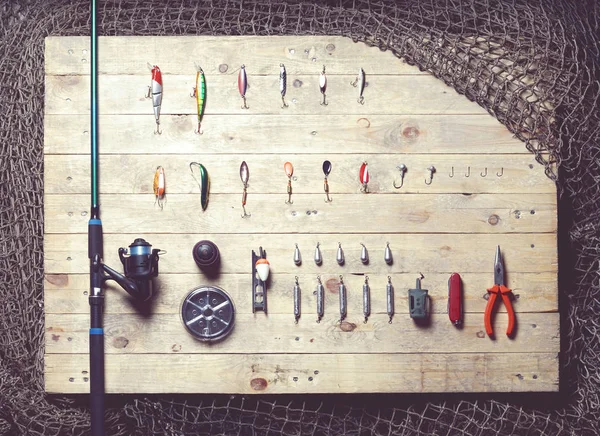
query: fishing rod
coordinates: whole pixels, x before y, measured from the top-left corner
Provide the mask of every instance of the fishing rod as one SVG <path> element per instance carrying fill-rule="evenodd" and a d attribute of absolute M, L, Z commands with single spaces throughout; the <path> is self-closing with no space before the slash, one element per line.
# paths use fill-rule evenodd
<path fill-rule="evenodd" d="M 91 86 L 91 129 L 91 211 L 88 226 L 88 256 L 90 260 L 90 290 L 89 294 L 90 316 L 89 346 L 90 354 L 90 392 L 91 432 L 93 436 L 101 436 L 105 435 L 104 416 L 105 405 L 104 342 L 103 320 L 104 298 L 103 285 L 108 280 L 114 280 L 135 299 L 146 301 L 152 297 L 153 291 L 152 279 L 158 275 L 159 249 L 152 249 L 151 245 L 142 238 L 137 238 L 129 245 L 129 249 L 119 248 L 118 253 L 124 269 L 124 275 L 103 264 L 103 231 L 100 216 L 99 191 L 99 169 L 98 90 L 98 56 L 97 11 L 96 0 L 91 0 L 91 40 L 90 44 L 91 62 L 90 80 Z"/>

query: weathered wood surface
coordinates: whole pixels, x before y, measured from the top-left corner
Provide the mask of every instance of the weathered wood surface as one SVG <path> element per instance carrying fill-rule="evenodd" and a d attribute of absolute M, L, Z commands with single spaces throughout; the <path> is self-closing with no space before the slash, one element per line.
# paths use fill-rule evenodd
<path fill-rule="evenodd" d="M 303 354 L 211 354 L 207 355 L 185 354 L 110 354 L 106 356 L 106 387 L 108 392 L 127 393 L 134 391 L 153 393 L 243 393 L 295 393 L 299 394 L 340 392 L 347 393 L 373 392 L 377 393 L 398 392 L 420 393 L 427 392 L 493 392 L 558 391 L 558 353 L 488 354 L 479 353 L 427 354 L 331 354 L 327 355 Z M 50 392 L 82 393 L 89 391 L 89 360 L 87 354 L 45 354 L 46 390 Z M 361 374 L 357 378 L 357 368 Z"/>
<path fill-rule="evenodd" d="M 157 392 L 260 393 L 557 391 L 559 334 L 556 227 L 556 190 L 521 142 L 478 106 L 432 77 L 382 51 L 338 37 L 100 37 L 100 186 L 106 264 L 119 267 L 117 249 L 142 236 L 168 253 L 161 257 L 157 296 L 149 307 L 141 308 L 113 285 L 107 286 L 106 313 L 107 392 Z M 89 39 L 81 37 L 46 39 L 45 194 L 45 235 L 46 389 L 50 392 L 88 393 L 88 293 L 87 223 L 89 216 Z M 185 332 L 178 314 L 183 297 L 199 284 L 216 284 L 227 290 L 237 306 L 236 328 L 228 339 L 210 346 L 197 342 Z M 503 334 L 507 321 L 503 306 L 495 320 L 496 340 L 486 337 L 483 326 L 486 288 L 492 285 L 494 247 L 501 246 L 517 315 L 517 336 L 511 340 Z M 251 313 L 249 251 L 263 245 L 271 263 L 268 315 Z M 431 324 L 417 327 L 408 316 L 407 292 L 421 272 L 432 299 Z M 211 239 L 221 248 L 221 275 L 212 278 L 201 274 L 189 253 L 199 239 Z M 465 295 L 465 326 L 459 330 L 450 324 L 446 311 L 448 277 L 451 272 L 462 273 Z M 162 135 L 155 135 L 151 102 L 144 97 L 150 78 L 146 63 L 159 64 L 163 73 Z M 195 101 L 189 96 L 195 77 L 195 62 L 206 71 L 208 95 L 202 135 L 196 135 Z M 188 171 L 191 160 L 205 164 L 212 179 L 209 209 L 201 212 L 198 187 Z M 168 201 L 163 211 L 154 204 L 151 182 L 157 165 L 166 167 Z M 250 168 L 249 219 L 241 220 L 239 166 L 246 159 Z M 325 318 L 316 324 L 314 291 L 318 274 L 326 285 Z M 236 82 L 240 64 L 247 65 L 249 110 L 242 110 Z M 341 273 L 348 288 L 348 319 L 340 324 L 337 285 Z M 288 109 L 281 109 L 277 78 L 281 61 L 288 71 Z M 357 89 L 349 85 L 360 66 L 367 72 L 364 106 L 356 103 Z M 361 287 L 367 273 L 371 287 L 372 316 L 363 324 Z M 326 158 L 334 164 L 329 180 L 333 203 L 325 205 L 321 164 Z M 388 274 L 395 288 L 395 316 L 389 325 L 384 297 Z M 302 289 L 302 317 L 294 325 L 292 295 L 295 275 Z M 286 205 L 285 160 L 294 163 L 293 205 Z M 369 195 L 359 193 L 358 168 L 366 159 L 371 175 Z M 324 63 L 328 76 L 328 106 L 321 106 L 317 79 Z M 400 162 L 408 167 L 402 189 L 393 189 Z M 391 267 L 382 261 L 386 242 L 390 243 L 395 261 Z M 304 261 L 299 268 L 292 261 L 294 245 L 298 242 Z M 364 266 L 359 259 L 361 241 L 369 250 L 371 262 Z M 319 241 L 325 262 L 318 267 L 311 258 Z M 342 268 L 334 261 L 339 241 L 347 258 Z M 432 185 L 424 184 L 430 164 L 436 167 Z"/>

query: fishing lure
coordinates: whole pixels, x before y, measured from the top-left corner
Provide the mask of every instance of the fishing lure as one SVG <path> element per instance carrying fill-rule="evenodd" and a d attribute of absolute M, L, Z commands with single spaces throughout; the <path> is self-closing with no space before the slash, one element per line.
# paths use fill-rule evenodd
<path fill-rule="evenodd" d="M 244 160 L 240 166 L 240 177 L 243 184 L 242 204 L 243 212 L 242 218 L 250 217 L 252 215 L 247 213 L 245 208 L 247 201 L 247 190 L 249 178 L 249 170 L 246 162 Z"/>
<path fill-rule="evenodd" d="M 243 106 L 240 107 L 243 109 L 249 109 L 246 102 L 246 93 L 248 85 L 247 78 L 246 70 L 245 69 L 245 65 L 241 65 L 241 68 L 238 75 L 238 89 L 241 96 L 243 100 Z"/>
<path fill-rule="evenodd" d="M 285 97 L 287 90 L 287 75 L 285 67 L 283 63 L 281 63 L 280 66 L 280 71 L 279 82 L 280 90 L 282 101 L 282 108 L 286 108 L 289 106 L 285 101 Z"/>
<path fill-rule="evenodd" d="M 286 174 L 288 178 L 287 190 L 288 196 L 288 200 L 285 201 L 286 204 L 293 204 L 293 201 L 291 200 L 292 192 L 292 186 L 291 182 L 292 182 L 293 171 L 293 166 L 290 162 L 286 162 L 284 165 L 284 169 Z"/>
<path fill-rule="evenodd" d="M 201 128 L 201 124 L 204 113 L 205 104 L 206 98 L 206 86 L 205 75 L 202 69 L 199 65 L 196 65 L 197 72 L 196 77 L 196 85 L 193 89 L 192 97 L 196 98 L 197 107 L 198 127 L 195 133 L 202 134 Z"/>
<path fill-rule="evenodd" d="M 207 210 L 209 195 L 210 181 L 208 173 L 206 169 L 202 164 L 195 162 L 191 162 L 189 165 L 191 173 L 195 180 L 198 184 L 200 188 L 201 194 L 201 205 L 203 210 Z M 200 180 L 195 176 L 193 167 L 197 167 L 199 171 Z"/>
<path fill-rule="evenodd" d="M 365 86 L 366 84 L 365 77 L 365 73 L 363 69 L 364 68 L 360 68 L 359 72 L 356 78 L 351 84 L 354 87 L 358 87 L 359 89 L 359 96 L 357 100 L 357 101 L 360 105 L 364 104 L 364 99 L 363 95 Z"/>
<path fill-rule="evenodd" d="M 363 162 L 360 168 L 359 174 L 359 178 L 360 182 L 362 185 L 361 192 L 367 193 L 369 192 L 368 188 L 369 176 L 368 168 L 368 164 L 365 160 L 365 162 Z"/>
<path fill-rule="evenodd" d="M 323 100 L 320 104 L 324 106 L 328 105 L 327 104 L 326 102 L 326 98 L 327 78 L 325 72 L 325 66 L 323 66 L 323 69 L 321 73 L 320 72 L 319 83 L 320 91 L 323 96 Z"/>
<path fill-rule="evenodd" d="M 163 166 L 158 166 L 155 172 L 153 185 L 153 189 L 155 197 L 155 204 L 159 203 L 158 204 L 162 211 L 165 201 L 166 203 L 166 191 L 165 174 Z"/>
<path fill-rule="evenodd" d="M 163 134 L 160 130 L 160 114 L 162 99 L 162 77 L 160 68 L 156 65 L 152 65 L 148 63 L 148 67 L 151 71 L 151 84 L 148 88 L 148 92 L 145 98 L 152 98 L 153 103 L 153 107 L 156 125 L 156 129 L 155 134 Z"/>
<path fill-rule="evenodd" d="M 328 175 L 329 175 L 332 169 L 332 165 L 330 161 L 326 160 L 325 160 L 322 167 L 324 175 L 324 190 L 326 194 L 326 197 L 325 202 L 328 203 L 332 202 L 332 200 L 329 195 Z"/>

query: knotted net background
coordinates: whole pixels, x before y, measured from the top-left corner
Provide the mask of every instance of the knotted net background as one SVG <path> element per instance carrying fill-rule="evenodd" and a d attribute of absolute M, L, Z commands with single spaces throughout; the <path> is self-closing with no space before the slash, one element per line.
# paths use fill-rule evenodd
<path fill-rule="evenodd" d="M 421 434 L 425 435 L 552 434 L 600 434 L 600 300 L 600 163 L 599 6 L 594 2 L 458 0 L 397 2 L 380 0 L 331 1 L 266 1 L 262 0 L 184 1 L 107 0 L 99 2 L 100 35 L 343 35 L 392 52 L 407 62 L 431 73 L 489 111 L 516 135 L 557 182 L 562 195 L 559 205 L 560 299 L 562 318 L 561 395 L 482 396 L 478 395 L 253 397 L 233 396 L 145 396 L 111 397 L 111 408 L 107 413 L 107 433 L 123 435 L 236 434 Z M 89 428 L 87 397 L 46 397 L 43 390 L 43 156 L 44 37 L 50 35 L 90 35 L 89 4 L 85 1 L 0 1 L 0 434 L 85 434 Z"/>

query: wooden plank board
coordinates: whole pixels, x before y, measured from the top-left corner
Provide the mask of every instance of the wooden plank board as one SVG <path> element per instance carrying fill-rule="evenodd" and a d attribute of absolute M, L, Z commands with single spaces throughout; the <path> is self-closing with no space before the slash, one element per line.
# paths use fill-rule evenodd
<path fill-rule="evenodd" d="M 324 123 L 321 115 L 282 115 L 277 116 L 248 114 L 244 116 L 220 115 L 206 115 L 203 124 L 203 135 L 196 135 L 197 117 L 193 115 L 161 115 L 162 135 L 154 135 L 153 120 L 146 115 L 104 115 L 99 119 L 100 154 L 192 154 L 207 156 L 227 153 L 251 156 L 267 152 L 304 154 L 319 153 L 338 154 L 342 153 L 429 154 L 521 154 L 532 157 L 520 141 L 495 119 L 487 115 L 374 115 L 363 113 L 355 115 L 329 115 Z M 89 154 L 89 115 L 68 115 L 46 114 L 44 154 Z M 277 132 L 264 142 L 264 131 Z"/>
<path fill-rule="evenodd" d="M 470 354 L 389 354 L 385 355 L 361 354 L 334 354 L 324 355 L 302 354 L 221 354 L 199 355 L 184 354 L 144 355 L 110 354 L 106 356 L 106 390 L 111 393 L 152 392 L 220 394 L 228 393 L 257 394 L 293 393 L 297 394 L 338 392 L 342 393 L 431 392 L 485 392 L 558 391 L 558 353 L 524 353 L 515 360 L 515 354 L 478 353 Z M 89 393 L 89 364 L 87 354 L 47 354 L 45 360 L 46 376 L 45 380 L 47 392 Z M 157 367 L 169 369 L 156 372 Z M 357 380 L 357 369 L 361 370 Z"/>
<path fill-rule="evenodd" d="M 484 110 L 430 76 L 377 49 L 339 37 L 101 37 L 100 42 L 100 187 L 106 264 L 119 268 L 117 250 L 141 236 L 163 250 L 153 303 L 142 308 L 113 284 L 107 286 L 105 319 L 107 390 L 114 393 L 145 392 L 270 393 L 558 391 L 559 314 L 558 309 L 556 188 L 522 144 Z M 45 197 L 45 256 L 46 388 L 49 392 L 88 392 L 88 289 L 87 226 L 89 207 L 89 39 L 81 37 L 46 38 Z M 236 326 L 228 339 L 209 346 L 193 339 L 184 329 L 179 312 L 184 295 L 199 284 L 215 284 L 227 290 L 236 305 Z M 486 288 L 492 285 L 494 248 L 500 244 L 517 315 L 517 335 L 511 340 L 501 333 L 508 324 L 503 306 L 494 321 L 497 337 L 492 341 L 483 330 Z M 268 315 L 251 312 L 249 253 L 263 245 L 271 263 Z M 421 272 L 432 302 L 430 323 L 418 326 L 409 318 L 407 292 Z M 222 251 L 219 275 L 208 276 L 199 271 L 189 252 L 199 239 L 212 239 Z M 447 314 L 447 280 L 451 272 L 462 273 L 465 315 L 463 328 L 452 327 Z M 146 63 L 159 64 L 163 73 L 162 135 L 156 135 L 151 102 L 144 97 L 150 77 Z M 195 79 L 195 62 L 206 71 L 208 94 L 202 135 L 196 135 L 195 101 L 188 97 Z M 204 163 L 212 179 L 209 209 L 201 212 L 199 190 L 187 167 L 192 160 Z M 164 211 L 155 206 L 151 183 L 158 164 L 166 168 L 168 196 Z M 241 220 L 239 165 L 244 159 L 251 169 L 247 208 L 253 217 Z M 247 65 L 249 110 L 242 110 L 236 82 L 240 64 Z M 278 86 L 279 64 L 287 64 L 289 109 L 282 109 Z M 324 319 L 317 325 L 315 288 L 318 274 L 326 287 Z M 360 66 L 367 72 L 364 106 L 357 103 L 357 89 L 349 85 Z M 372 315 L 363 324 L 362 287 L 367 274 L 371 285 Z M 339 323 L 339 274 L 348 287 L 348 318 Z M 302 290 L 302 317 L 294 325 L 292 291 L 296 275 Z M 384 291 L 389 275 L 395 288 L 395 316 L 389 324 Z M 294 162 L 293 204 L 288 206 L 283 162 Z M 321 106 L 317 79 L 324 63 L 328 72 L 328 106 Z M 370 165 L 369 195 L 359 192 L 358 168 L 365 159 Z M 333 203 L 324 203 L 322 161 L 334 163 L 329 182 Z M 393 189 L 400 162 L 409 167 L 401 190 Z M 361 242 L 368 247 L 371 260 L 367 266 L 359 261 Z M 389 241 L 395 261 L 390 266 L 383 261 L 384 248 Z M 347 256 L 344 267 L 334 262 L 339 242 Z M 304 259 L 299 268 L 291 261 L 297 243 Z M 319 242 L 324 262 L 320 267 L 311 260 Z M 429 165 L 437 167 L 431 186 L 425 184 Z"/>

